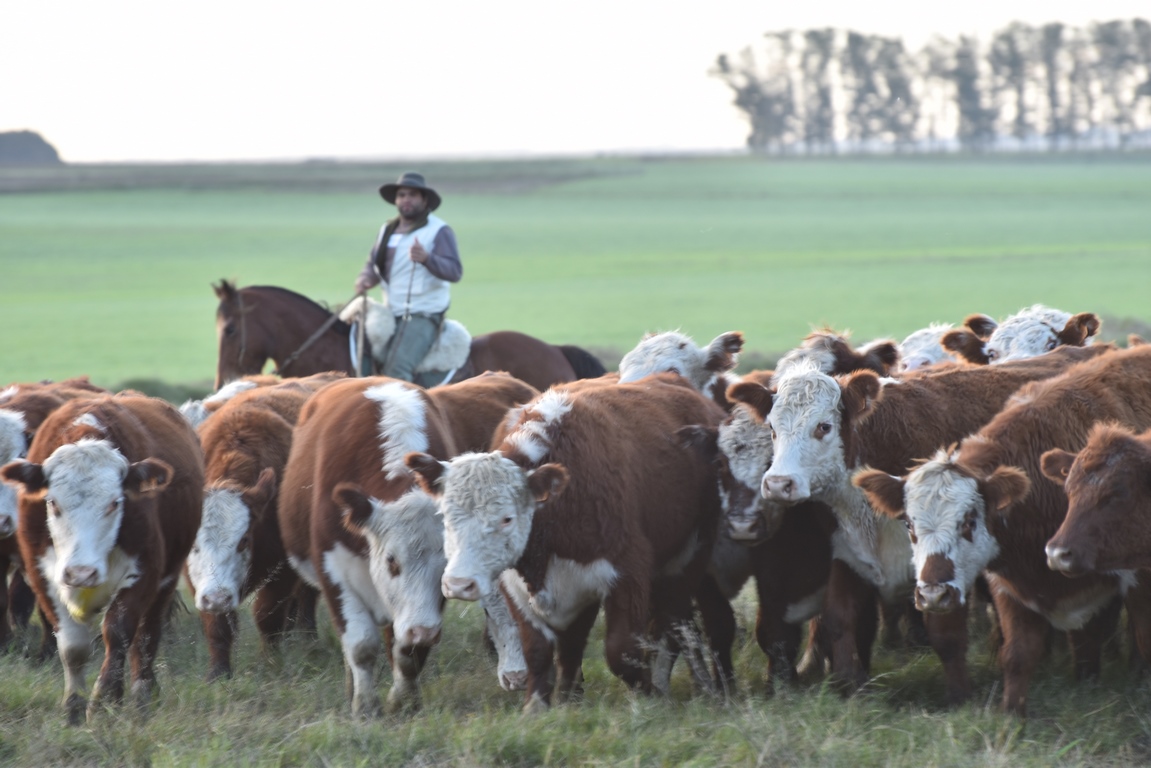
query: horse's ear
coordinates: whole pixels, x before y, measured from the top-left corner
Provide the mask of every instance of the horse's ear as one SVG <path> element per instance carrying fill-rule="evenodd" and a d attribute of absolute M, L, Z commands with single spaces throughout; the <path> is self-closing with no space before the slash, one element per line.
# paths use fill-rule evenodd
<path fill-rule="evenodd" d="M 219 284 L 211 284 L 216 295 L 221 301 L 236 296 L 236 288 L 235 283 L 222 278 Z"/>

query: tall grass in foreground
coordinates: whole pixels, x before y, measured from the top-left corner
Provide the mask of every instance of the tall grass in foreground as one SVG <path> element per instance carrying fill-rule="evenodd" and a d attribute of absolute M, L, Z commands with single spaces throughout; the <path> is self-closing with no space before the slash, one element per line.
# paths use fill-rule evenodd
<path fill-rule="evenodd" d="M 764 661 L 749 632 L 742 635 L 737 648 L 738 693 L 727 703 L 691 694 L 687 671 L 677 667 L 672 694 L 667 700 L 633 695 L 605 669 L 598 627 L 585 657 L 585 699 L 532 718 L 521 716 L 522 693 L 503 693 L 496 684 L 495 666 L 481 646 L 481 612 L 451 601 L 444 636 L 422 677 L 424 708 L 416 714 L 358 723 L 350 718 L 337 639 L 324 617 L 318 638 L 289 637 L 278 654 L 262 656 L 250 620 L 245 619 L 232 681 L 202 682 L 208 658 L 196 615 L 178 614 L 162 645 L 158 669 L 161 693 L 151 717 L 143 722 L 123 710 L 104 713 L 94 725 L 67 729 L 60 707 L 63 685 L 58 659 L 35 668 L 17 652 L 0 657 L 0 764 L 7 766 L 79 765 L 314 766 L 443 765 L 773 765 L 928 766 L 1132 765 L 1151 761 L 1151 692 L 1117 657 L 1107 660 L 1103 681 L 1073 684 L 1068 656 L 1058 645 L 1040 669 L 1031 700 L 1031 717 L 1025 721 L 998 713 L 999 677 L 984 643 L 975 639 L 971 655 L 975 692 L 971 704 L 947 711 L 939 664 L 927 650 L 880 650 L 868 690 L 845 700 L 819 682 L 807 682 L 766 697 L 761 680 Z M 753 598 L 748 590 L 736 601 L 742 627 L 753 621 Z M 390 679 L 383 668 L 381 691 Z"/>

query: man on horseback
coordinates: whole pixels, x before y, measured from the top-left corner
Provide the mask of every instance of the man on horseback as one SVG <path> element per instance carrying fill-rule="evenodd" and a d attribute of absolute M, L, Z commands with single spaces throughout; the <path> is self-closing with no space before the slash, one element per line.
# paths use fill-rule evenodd
<path fill-rule="evenodd" d="M 383 225 L 364 268 L 355 281 L 355 290 L 358 295 L 383 281 L 388 305 L 396 320 L 396 329 L 383 356 L 383 374 L 409 381 L 415 381 L 415 369 L 435 342 L 450 301 L 450 283 L 458 282 L 463 274 L 454 232 L 443 220 L 431 213 L 441 205 L 441 198 L 420 173 L 406 172 L 395 182 L 382 185 L 378 191 L 385 201 L 396 206 L 398 214 Z"/>

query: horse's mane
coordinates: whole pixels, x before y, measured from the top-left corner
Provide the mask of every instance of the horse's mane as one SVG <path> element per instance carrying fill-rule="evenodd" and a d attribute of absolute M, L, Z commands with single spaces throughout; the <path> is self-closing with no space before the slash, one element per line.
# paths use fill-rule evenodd
<path fill-rule="evenodd" d="M 256 286 L 246 286 L 238 290 L 247 291 L 276 292 L 287 296 L 287 297 L 305 302 L 309 304 L 326 315 L 333 314 L 332 310 L 316 301 L 304 295 L 280 286 L 258 285 Z M 351 329 L 350 325 L 341 320 L 337 319 L 331 329 L 348 336 Z"/>

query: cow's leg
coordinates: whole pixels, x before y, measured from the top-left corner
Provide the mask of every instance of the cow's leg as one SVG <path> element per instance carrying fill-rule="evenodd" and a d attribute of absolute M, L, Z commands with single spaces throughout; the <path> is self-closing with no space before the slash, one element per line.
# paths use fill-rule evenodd
<path fill-rule="evenodd" d="M 391 665 L 393 677 L 393 682 L 385 703 L 386 713 L 393 714 L 407 709 L 418 710 L 421 705 L 418 677 L 425 664 L 431 648 L 421 645 L 402 647 L 395 643 L 393 628 L 389 625 L 385 630 L 386 648 Z"/>
<path fill-rule="evenodd" d="M 305 582 L 297 578 L 292 594 L 291 609 L 289 615 L 289 628 L 313 636 L 317 633 L 316 613 L 319 591 Z"/>
<path fill-rule="evenodd" d="M 1026 712 L 1030 679 L 1043 655 L 1049 628 L 1048 622 L 1039 614 L 1018 603 L 1012 596 L 996 591 L 993 596 L 1000 622 L 1002 641 L 999 655 L 1000 665 L 1004 678 L 1003 709 L 1007 712 L 1023 716 Z"/>
<path fill-rule="evenodd" d="M 1123 601 L 1127 610 L 1129 630 L 1133 636 L 1133 646 L 1131 650 L 1132 659 L 1131 667 L 1141 672 L 1151 660 L 1151 584 L 1138 583 L 1124 594 Z M 1143 664 L 1138 664 L 1138 659 L 1142 660 Z"/>
<path fill-rule="evenodd" d="M 62 604 L 56 606 L 56 615 L 60 619 L 54 635 L 57 639 L 59 655 L 62 663 L 65 679 L 65 692 L 63 702 L 70 725 L 79 725 L 83 720 L 87 702 L 85 676 L 85 666 L 91 654 L 90 630 L 88 626 L 73 619 Z M 52 635 L 52 631 L 46 623 L 44 631 Z"/>
<path fill-rule="evenodd" d="M 552 639 L 541 629 L 525 618 L 514 600 L 508 600 L 508 608 L 519 627 L 520 639 L 527 670 L 527 676 L 524 712 L 530 714 L 545 711 L 549 708 L 554 684 L 551 676 L 554 662 L 554 649 Z"/>
<path fill-rule="evenodd" d="M 796 665 L 797 677 L 821 676 L 826 673 L 831 654 L 830 644 L 820 616 L 816 616 L 807 621 L 807 639 L 803 655 Z"/>
<path fill-rule="evenodd" d="M 1067 634 L 1072 654 L 1076 680 L 1095 679 L 1100 676 L 1103 647 L 1107 640 L 1115 631 L 1122 605 L 1121 600 L 1115 599 L 1092 617 L 1082 629 L 1069 631 Z"/>
<path fill-rule="evenodd" d="M 0 575 L 3 579 L 3 583 L 0 583 L 0 652 L 6 651 L 11 642 L 12 634 L 9 618 L 10 588 L 8 583 L 9 571 L 11 567 L 11 558 L 9 554 L 0 553 Z M 15 583 L 15 574 L 13 574 L 13 586 Z"/>
<path fill-rule="evenodd" d="M 557 687 L 556 691 L 557 703 L 563 703 L 576 696 L 582 695 L 582 660 L 588 637 L 598 615 L 600 606 L 597 602 L 582 610 L 567 628 L 556 632 Z"/>
<path fill-rule="evenodd" d="M 169 584 L 159 588 L 152 603 L 144 613 L 132 644 L 130 652 L 132 681 L 131 692 L 133 702 L 139 714 L 146 714 L 158 691 L 156 681 L 154 665 L 163 629 L 166 624 L 178 581 L 177 577 L 173 576 L 160 584 Z"/>
<path fill-rule="evenodd" d="M 139 592 L 130 589 L 119 594 L 109 606 L 103 622 L 103 637 L 105 648 L 105 658 L 88 703 L 87 718 L 91 722 L 105 703 L 118 704 L 123 700 L 125 668 L 128 652 L 140 628 L 142 611 Z"/>
<path fill-rule="evenodd" d="M 841 561 L 833 559 L 821 621 L 831 653 L 833 679 L 850 691 L 863 686 L 868 679 L 870 656 L 869 634 L 872 641 L 877 623 L 876 589 Z"/>
<path fill-rule="evenodd" d="M 641 635 L 649 622 L 647 614 L 650 603 L 650 586 L 646 581 L 630 576 L 621 576 L 604 602 L 605 620 L 605 657 L 612 672 L 630 687 L 646 693 L 651 693 L 650 671 L 645 661 Z"/>
<path fill-rule="evenodd" d="M 946 684 L 948 705 L 954 705 L 964 702 L 970 695 L 970 683 L 966 659 L 968 644 L 967 620 L 968 616 L 968 606 L 964 604 L 952 611 L 944 613 L 929 613 L 923 615 L 923 621 L 930 645 L 940 659 L 944 669 Z"/>
<path fill-rule="evenodd" d="M 766 686 L 769 694 L 774 693 L 774 682 L 777 678 L 782 681 L 793 679 L 795 675 L 794 656 L 788 655 L 788 626 L 784 620 L 786 612 L 786 601 L 779 593 L 773 579 L 762 578 L 757 575 L 756 584 L 759 605 L 756 618 L 755 635 L 757 643 L 767 658 Z M 798 643 L 799 628 L 794 626 L 794 634 Z"/>
<path fill-rule="evenodd" d="M 206 679 L 210 682 L 222 677 L 231 679 L 232 673 L 230 653 L 238 625 L 238 614 L 233 610 L 221 614 L 201 611 L 202 626 L 209 650 L 209 667 Z"/>
<path fill-rule="evenodd" d="M 520 637 L 518 625 L 509 606 L 511 601 L 507 596 L 501 583 L 500 589 L 491 591 L 481 598 L 486 617 L 485 632 L 487 639 L 492 645 L 497 657 L 497 673 L 501 687 L 505 690 L 523 690 L 527 685 L 527 666 Z"/>
<path fill-rule="evenodd" d="M 296 607 L 292 592 L 296 580 L 277 577 L 266 583 L 257 590 L 252 606 L 253 618 L 260 636 L 262 646 L 266 650 L 277 643 L 282 637 L 290 622 L 290 613 Z"/>
<path fill-rule="evenodd" d="M 697 595 L 697 602 L 709 645 L 714 658 L 715 667 L 713 673 L 725 693 L 734 693 L 735 689 L 734 667 L 732 654 L 737 628 L 734 612 L 730 603 L 720 590 L 714 579 L 706 575 L 701 582 Z"/>
<path fill-rule="evenodd" d="M 380 631 L 367 610 L 350 591 L 344 590 L 334 601 L 330 599 L 329 604 L 339 613 L 342 621 L 341 646 L 344 657 L 348 687 L 353 716 L 366 718 L 378 716 L 381 711 L 375 680 L 375 671 L 380 649 Z"/>

